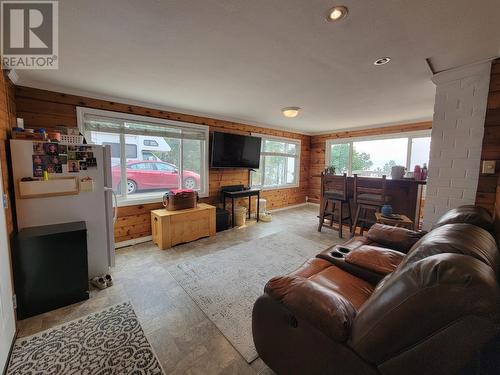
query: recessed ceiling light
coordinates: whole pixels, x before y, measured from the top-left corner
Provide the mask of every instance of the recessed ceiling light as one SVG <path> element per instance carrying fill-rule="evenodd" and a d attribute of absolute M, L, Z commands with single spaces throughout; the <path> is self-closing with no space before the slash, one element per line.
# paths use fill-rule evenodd
<path fill-rule="evenodd" d="M 373 64 L 377 66 L 384 65 L 390 62 L 391 60 L 391 58 L 389 57 L 382 57 L 384 58 L 380 58 L 376 60 L 375 60 Z"/>
<path fill-rule="evenodd" d="M 344 6 L 335 6 L 329 11 L 327 19 L 333 22 L 338 21 L 346 17 L 348 13 L 348 8 Z"/>
<path fill-rule="evenodd" d="M 297 117 L 301 108 L 297 107 L 286 107 L 288 108 L 283 108 L 282 111 L 283 115 L 288 118 L 292 118 Z"/>

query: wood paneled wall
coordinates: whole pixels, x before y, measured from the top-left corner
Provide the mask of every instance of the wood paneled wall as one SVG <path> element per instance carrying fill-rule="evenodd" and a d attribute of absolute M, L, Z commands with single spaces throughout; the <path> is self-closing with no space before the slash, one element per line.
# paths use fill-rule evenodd
<path fill-rule="evenodd" d="M 25 126 L 51 128 L 58 125 L 77 127 L 76 107 L 79 106 L 134 114 L 199 124 L 208 125 L 211 131 L 234 132 L 241 134 L 256 133 L 297 139 L 301 140 L 300 182 L 299 187 L 295 188 L 265 191 L 262 196 L 268 200 L 268 208 L 272 209 L 297 204 L 304 203 L 308 191 L 309 175 L 308 171 L 310 158 L 310 136 L 289 132 L 221 120 L 159 110 L 96 99 L 24 87 L 16 87 L 16 96 L 17 116 L 24 118 Z M 150 216 L 150 210 L 160 208 L 162 204 L 148 204 L 144 205 L 121 207 L 118 211 L 118 219 L 115 229 L 115 240 L 118 242 L 151 235 Z M 209 197 L 203 201 L 214 204 L 218 202 L 218 195 L 220 186 L 240 184 L 248 184 L 248 172 L 243 170 L 209 170 Z"/>
<path fill-rule="evenodd" d="M 9 237 L 14 230 L 13 216 L 12 211 L 12 205 L 10 199 L 10 193 L 12 190 L 8 175 L 8 164 L 7 160 L 8 136 L 11 128 L 15 123 L 15 113 L 14 90 L 13 86 L 5 75 L 4 70 L 0 74 L 0 158 L 2 173 L 3 189 L 4 189 L 3 193 L 7 194 L 8 198 L 8 208 L 6 212 L 7 230 Z"/>
<path fill-rule="evenodd" d="M 494 222 L 495 226 L 494 229 L 495 237 L 497 241 L 497 244 L 500 244 L 500 176 L 497 181 L 496 194 L 496 196 L 494 208 L 494 217 L 495 221 Z"/>
<path fill-rule="evenodd" d="M 401 133 L 413 131 L 428 130 L 432 128 L 432 121 L 428 122 L 422 122 L 385 127 L 359 130 L 336 132 L 325 134 L 312 136 L 311 139 L 310 165 L 309 172 L 310 177 L 309 188 L 309 201 L 318 203 L 320 196 L 320 179 L 312 176 L 320 174 L 324 170 L 325 166 L 326 140 L 333 139 L 350 138 L 387 134 Z"/>
<path fill-rule="evenodd" d="M 500 174 L 500 58 L 492 62 L 492 67 L 485 123 L 481 160 L 496 160 L 496 173 L 493 175 L 488 175 L 480 174 L 476 198 L 476 204 L 485 207 L 493 214 L 495 211 L 495 203 L 497 206 L 497 212 L 500 216 L 500 182 L 499 178 Z"/>

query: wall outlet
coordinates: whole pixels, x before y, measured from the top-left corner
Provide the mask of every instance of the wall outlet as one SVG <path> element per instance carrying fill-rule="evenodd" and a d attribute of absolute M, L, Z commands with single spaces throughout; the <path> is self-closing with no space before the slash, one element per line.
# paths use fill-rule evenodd
<path fill-rule="evenodd" d="M 495 174 L 496 166 L 496 161 L 494 160 L 485 160 L 483 161 L 482 172 L 484 174 Z"/>
<path fill-rule="evenodd" d="M 8 198 L 7 194 L 2 194 L 2 207 L 5 209 L 9 208 L 8 207 Z"/>

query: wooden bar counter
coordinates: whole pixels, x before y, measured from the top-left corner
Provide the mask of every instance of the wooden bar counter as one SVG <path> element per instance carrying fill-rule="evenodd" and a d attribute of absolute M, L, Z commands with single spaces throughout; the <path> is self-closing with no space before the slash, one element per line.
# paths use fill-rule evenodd
<path fill-rule="evenodd" d="M 407 215 L 415 224 L 415 229 L 418 229 L 419 225 L 419 218 L 423 187 L 426 183 L 426 181 L 407 179 L 402 179 L 394 180 L 387 177 L 387 196 L 391 197 L 389 204 L 392 206 L 394 213 Z M 351 198 L 351 214 L 353 218 L 356 211 L 356 207 L 353 201 L 354 191 L 354 177 L 348 177 L 347 185 L 348 193 Z M 373 176 L 374 186 L 383 179 L 374 177 Z M 321 178 L 321 175 L 314 175 L 313 178 Z M 322 191 L 321 193 L 321 200 L 322 198 Z"/>

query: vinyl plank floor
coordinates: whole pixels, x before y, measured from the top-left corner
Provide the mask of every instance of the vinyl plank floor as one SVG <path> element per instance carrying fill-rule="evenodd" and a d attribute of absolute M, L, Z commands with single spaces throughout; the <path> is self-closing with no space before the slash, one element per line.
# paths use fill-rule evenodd
<path fill-rule="evenodd" d="M 105 290 L 92 290 L 89 300 L 30 318 L 18 322 L 18 337 L 27 336 L 97 311 L 123 301 L 130 301 L 147 336 L 167 374 L 273 374 L 260 358 L 248 364 L 167 271 L 168 267 L 187 260 L 217 252 L 240 243 L 281 231 L 288 231 L 329 246 L 336 243 L 340 243 L 337 232 L 327 229 L 317 232 L 317 220 L 318 205 L 306 205 L 279 211 L 274 213 L 272 222 L 267 223 L 251 221 L 245 226 L 218 233 L 216 237 L 207 238 L 162 251 L 150 242 L 116 250 L 116 265 L 112 271 L 115 285 Z"/>

